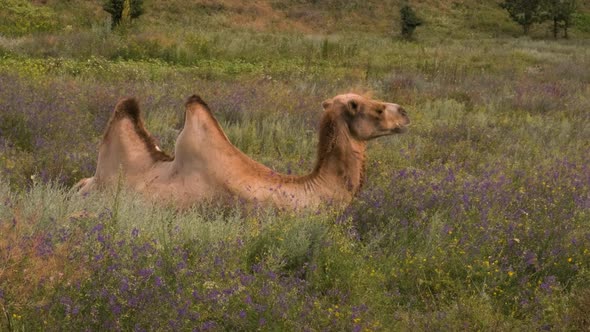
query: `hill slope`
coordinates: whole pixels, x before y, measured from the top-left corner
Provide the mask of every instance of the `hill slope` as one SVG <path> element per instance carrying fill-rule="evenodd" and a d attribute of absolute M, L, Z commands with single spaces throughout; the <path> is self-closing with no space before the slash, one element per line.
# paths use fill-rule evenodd
<path fill-rule="evenodd" d="M 168 28 L 174 30 L 186 28 L 209 30 L 227 29 L 250 30 L 261 32 L 293 32 L 309 34 L 332 34 L 352 31 L 385 35 L 394 35 L 398 34 L 400 1 L 354 0 L 261 0 L 250 2 L 234 0 L 198 0 L 188 1 L 172 0 L 168 1 L 146 0 L 144 4 L 145 14 L 136 22 L 146 30 Z M 482 36 L 511 36 L 520 34 L 520 27 L 511 21 L 508 16 L 498 5 L 498 0 L 477 1 L 473 0 L 446 0 L 442 1 L 420 0 L 411 3 L 426 24 L 417 31 L 422 38 L 436 37 L 468 38 Z M 0 34 L 19 35 L 41 31 L 57 31 L 69 26 L 73 28 L 88 28 L 104 25 L 109 16 L 101 10 L 100 1 L 69 0 L 39 0 L 35 1 L 15 0 L 5 0 L 0 5 Z M 572 38 L 584 38 L 590 36 L 590 5 L 585 1 L 580 1 L 576 23 L 578 27 L 572 30 Z M 547 24 L 538 24 L 533 29 L 532 35 L 536 37 L 550 36 Z"/>

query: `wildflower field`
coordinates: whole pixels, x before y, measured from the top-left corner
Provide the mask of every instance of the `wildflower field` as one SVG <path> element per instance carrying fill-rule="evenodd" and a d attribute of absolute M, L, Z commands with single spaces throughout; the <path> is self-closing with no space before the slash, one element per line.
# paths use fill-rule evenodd
<path fill-rule="evenodd" d="M 389 34 L 376 1 L 350 1 L 342 11 L 358 11 L 341 22 L 330 15 L 325 27 L 314 22 L 326 12 L 306 10 L 309 2 L 278 0 L 248 11 L 229 0 L 218 6 L 200 0 L 193 16 L 182 12 L 181 1 L 145 1 L 146 14 L 129 26 L 112 30 L 99 6 L 77 0 L 36 2 L 9 0 L 0 5 L 4 25 L 0 25 L 0 331 L 168 331 L 459 331 L 500 331 L 527 330 L 586 331 L 590 330 L 590 31 L 584 26 L 572 29 L 570 40 L 550 40 L 542 29 L 533 30 L 533 38 L 514 38 L 517 31 L 495 6 L 465 0 L 467 9 L 424 0 L 417 8 L 428 23 L 417 30 L 417 41 L 407 43 Z M 148 128 L 164 151 L 172 152 L 183 121 L 183 101 L 195 92 L 208 102 L 232 142 L 251 157 L 282 173 L 305 174 L 313 167 L 322 100 L 347 91 L 372 94 L 376 98 L 401 104 L 413 120 L 409 133 L 370 141 L 364 188 L 346 211 L 322 210 L 293 213 L 237 206 L 196 206 L 187 212 L 150 204 L 123 188 L 81 196 L 70 189 L 79 179 L 93 175 L 101 134 L 116 103 L 123 96 L 137 96 Z M 272 19 L 238 26 L 265 13 Z M 472 29 L 451 33 L 458 26 Z"/>

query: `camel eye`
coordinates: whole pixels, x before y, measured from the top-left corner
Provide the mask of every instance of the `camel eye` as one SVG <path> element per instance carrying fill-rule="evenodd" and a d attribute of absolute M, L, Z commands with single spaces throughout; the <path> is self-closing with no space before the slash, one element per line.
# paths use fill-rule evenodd
<path fill-rule="evenodd" d="M 382 114 L 384 110 L 380 108 L 375 111 L 379 114 Z"/>

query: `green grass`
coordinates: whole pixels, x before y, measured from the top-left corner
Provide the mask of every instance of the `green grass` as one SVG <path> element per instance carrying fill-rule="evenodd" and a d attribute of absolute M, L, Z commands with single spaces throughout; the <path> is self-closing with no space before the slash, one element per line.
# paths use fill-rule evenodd
<path fill-rule="evenodd" d="M 431 1 L 415 3 L 428 24 L 417 29 L 417 42 L 407 43 L 392 36 L 388 2 L 276 1 L 250 6 L 230 0 L 213 5 L 198 1 L 189 12 L 180 2 L 145 1 L 146 14 L 130 26 L 113 32 L 96 2 L 48 0 L 46 4 L 10 0 L 0 15 L 0 240 L 0 330 L 329 330 L 333 331 L 444 330 L 586 330 L 590 289 L 590 97 L 590 50 L 584 25 L 572 30 L 572 40 L 547 40 L 542 26 L 533 29 L 533 38 L 511 38 L 520 32 L 494 3 Z M 312 169 L 322 100 L 352 90 L 401 104 L 408 110 L 413 124 L 408 134 L 374 140 L 369 145 L 365 187 L 346 211 L 325 210 L 294 214 L 241 206 L 197 206 L 187 212 L 149 204 L 121 188 L 80 197 L 69 189 L 77 180 L 93 175 L 100 136 L 119 97 L 137 96 L 148 128 L 164 150 L 171 152 L 183 121 L 183 100 L 196 92 L 208 102 L 232 142 L 251 157 L 283 173 L 303 174 Z M 39 26 L 23 26 L 24 18 L 34 18 Z M 583 21 L 585 6 L 577 21 Z"/>

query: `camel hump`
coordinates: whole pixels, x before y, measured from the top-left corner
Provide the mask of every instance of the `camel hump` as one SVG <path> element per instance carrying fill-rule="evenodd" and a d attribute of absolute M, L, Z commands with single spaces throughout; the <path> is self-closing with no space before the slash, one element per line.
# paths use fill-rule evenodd
<path fill-rule="evenodd" d="M 145 127 L 142 117 L 140 108 L 137 99 L 130 97 L 121 99 L 116 105 L 115 108 L 103 137 L 104 144 L 108 135 L 112 131 L 118 131 L 119 135 L 116 139 L 120 145 L 130 145 L 139 143 L 151 158 L 155 161 L 167 161 L 173 159 L 158 147 L 155 140 Z M 131 126 L 126 126 L 123 122 L 124 119 L 129 119 Z"/>
<path fill-rule="evenodd" d="M 99 151 L 96 171 L 94 179 L 95 184 L 100 186 L 111 181 L 118 176 L 118 172 L 122 171 L 126 174 L 138 174 L 153 166 L 156 162 L 167 161 L 174 159 L 162 151 L 157 145 L 155 140 L 145 127 L 142 117 L 138 101 L 134 98 L 124 98 L 117 103 L 108 124 L 99 147 Z M 81 189 L 87 186 L 83 183 L 81 183 Z"/>
<path fill-rule="evenodd" d="M 195 94 L 194 94 L 187 98 L 186 104 L 185 102 L 185 107 L 189 108 L 190 107 L 194 105 L 198 105 L 203 107 L 207 109 L 208 110 L 210 110 L 208 105 L 207 104 L 199 95 Z"/>
<path fill-rule="evenodd" d="M 121 99 L 116 105 L 115 108 L 115 116 L 120 117 L 128 117 L 135 123 L 141 122 L 141 114 L 139 106 L 137 99 L 130 97 Z"/>

